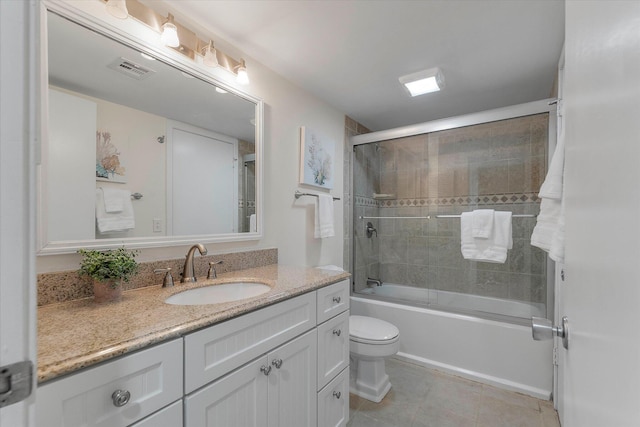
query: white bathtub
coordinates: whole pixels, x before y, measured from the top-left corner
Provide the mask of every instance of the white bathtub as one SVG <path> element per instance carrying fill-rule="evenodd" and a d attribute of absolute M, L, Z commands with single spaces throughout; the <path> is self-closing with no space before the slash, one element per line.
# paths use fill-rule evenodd
<path fill-rule="evenodd" d="M 351 296 L 351 314 L 370 316 L 385 320 L 397 326 L 400 331 L 400 351 L 395 357 L 421 365 L 506 389 L 519 392 L 543 399 L 550 399 L 553 379 L 552 352 L 552 341 L 533 341 L 530 327 L 423 307 L 419 307 L 365 297 Z M 383 292 L 394 290 L 383 285 L 376 291 Z"/>
<path fill-rule="evenodd" d="M 546 317 L 545 305 L 540 303 L 532 303 L 488 297 L 465 294 L 453 292 L 420 288 L 387 283 L 382 285 L 370 287 L 359 291 L 360 294 L 371 295 L 393 299 L 402 304 L 402 300 L 428 306 L 438 306 L 445 309 L 467 312 L 475 311 L 484 313 L 525 319 L 529 319 L 533 316 L 540 317 Z"/>

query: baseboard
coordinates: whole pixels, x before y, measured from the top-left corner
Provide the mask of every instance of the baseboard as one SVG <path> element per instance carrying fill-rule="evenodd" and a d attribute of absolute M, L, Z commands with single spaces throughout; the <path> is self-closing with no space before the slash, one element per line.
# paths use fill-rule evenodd
<path fill-rule="evenodd" d="M 436 370 L 500 388 L 525 394 L 540 399 L 547 400 L 551 400 L 551 390 L 545 390 L 527 385 L 465 369 L 451 365 L 423 358 L 410 354 L 399 352 L 393 358 L 411 363 Z"/>

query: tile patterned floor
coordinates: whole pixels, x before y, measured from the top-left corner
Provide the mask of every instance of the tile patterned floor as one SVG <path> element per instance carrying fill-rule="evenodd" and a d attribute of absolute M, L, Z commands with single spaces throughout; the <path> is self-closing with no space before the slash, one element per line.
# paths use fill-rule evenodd
<path fill-rule="evenodd" d="M 346 427 L 560 427 L 557 415 L 552 403 L 446 374 L 390 358 L 387 362 L 387 371 L 393 387 L 379 405 L 350 394 L 350 419 Z"/>

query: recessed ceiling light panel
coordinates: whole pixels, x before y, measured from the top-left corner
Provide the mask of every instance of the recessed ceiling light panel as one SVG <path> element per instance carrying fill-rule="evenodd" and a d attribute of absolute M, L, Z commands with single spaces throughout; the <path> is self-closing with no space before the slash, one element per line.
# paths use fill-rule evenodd
<path fill-rule="evenodd" d="M 441 90 L 444 86 L 444 77 L 439 68 L 434 68 L 422 71 L 400 77 L 399 80 L 409 92 L 412 97 Z"/>

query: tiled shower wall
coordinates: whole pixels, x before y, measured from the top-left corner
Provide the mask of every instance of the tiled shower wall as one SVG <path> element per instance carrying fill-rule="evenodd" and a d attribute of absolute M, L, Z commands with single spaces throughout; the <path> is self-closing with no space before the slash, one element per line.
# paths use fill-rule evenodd
<path fill-rule="evenodd" d="M 535 302 L 546 302 L 546 255 L 540 250 L 531 246 L 529 241 L 535 222 L 535 218 L 513 218 L 514 248 L 510 250 L 505 265 L 467 261 L 462 258 L 460 250 L 460 218 L 433 218 L 437 214 L 457 214 L 479 208 L 489 208 L 517 213 L 538 213 L 539 207 L 537 192 L 546 173 L 548 136 L 548 114 L 535 115 L 360 146 L 356 147 L 354 164 L 355 228 L 355 270 L 356 290 L 365 287 L 367 277 L 378 278 L 385 282 L 487 296 Z M 406 217 L 431 215 L 433 219 L 357 219 L 361 216 Z M 377 237 L 366 238 L 365 226 L 369 220 L 377 230 Z M 385 199 L 374 198 L 374 193 L 385 194 Z"/>

